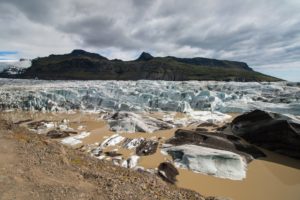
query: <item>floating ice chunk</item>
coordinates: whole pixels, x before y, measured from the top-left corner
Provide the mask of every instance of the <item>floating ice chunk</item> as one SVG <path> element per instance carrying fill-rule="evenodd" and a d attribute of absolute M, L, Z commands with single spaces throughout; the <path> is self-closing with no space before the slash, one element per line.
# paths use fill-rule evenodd
<path fill-rule="evenodd" d="M 116 113 L 115 113 L 110 117 L 108 121 L 110 128 L 112 131 L 121 132 L 126 132 L 130 133 L 139 132 L 146 132 L 151 133 L 157 130 L 166 129 L 170 129 L 175 127 L 174 125 L 148 116 L 142 116 L 135 113 L 129 112 L 118 112 Z"/>
<path fill-rule="evenodd" d="M 133 138 L 135 139 L 126 138 L 126 139 L 123 144 L 123 148 L 130 149 L 136 148 L 138 146 L 146 139 L 142 138 Z"/>
<path fill-rule="evenodd" d="M 55 123 L 53 122 L 44 122 L 44 124 L 45 128 L 50 129 L 50 128 L 54 128 L 55 127 Z"/>
<path fill-rule="evenodd" d="M 80 133 L 80 134 L 73 136 L 73 138 L 78 139 L 82 139 L 89 136 L 90 134 L 90 132 L 84 132 L 86 131 Z"/>
<path fill-rule="evenodd" d="M 68 137 L 61 140 L 61 142 L 62 144 L 74 146 L 82 143 L 82 141 L 74 138 L 72 137 Z"/>
<path fill-rule="evenodd" d="M 113 135 L 105 140 L 104 140 L 100 146 L 103 148 L 110 146 L 113 146 L 118 144 L 124 140 L 126 138 L 122 136 L 119 135 L 119 134 L 115 134 Z"/>
<path fill-rule="evenodd" d="M 163 115 L 163 116 L 162 120 L 166 122 L 170 122 L 174 121 L 175 113 L 173 114 L 174 113 L 170 114 L 167 114 Z"/>
<path fill-rule="evenodd" d="M 192 170 L 192 171 L 214 176 L 224 178 L 235 180 L 243 180 L 246 176 L 247 161 L 241 156 L 237 154 L 227 151 L 214 149 L 200 146 L 192 145 L 182 145 L 180 146 L 176 146 L 166 147 L 162 150 L 167 152 L 172 156 L 177 167 L 186 168 Z"/>
<path fill-rule="evenodd" d="M 105 155 L 101 155 L 97 157 L 98 159 L 102 160 L 106 158 L 106 156 Z"/>
<path fill-rule="evenodd" d="M 132 156 L 126 160 L 124 160 L 121 164 L 122 167 L 128 168 L 132 168 L 136 167 L 139 159 L 139 156 L 135 155 Z"/>
<path fill-rule="evenodd" d="M 60 124 L 59 127 L 60 130 L 69 130 L 70 128 L 65 124 Z"/>
<path fill-rule="evenodd" d="M 193 111 L 189 113 L 190 118 L 201 121 L 205 122 L 214 123 L 218 123 L 225 122 L 232 118 L 230 115 L 224 114 L 220 112 L 214 111 L 216 112 L 204 111 Z"/>
<path fill-rule="evenodd" d="M 83 132 L 77 135 L 68 137 L 61 140 L 61 143 L 68 145 L 74 146 L 82 143 L 81 139 L 82 139 L 90 135 L 90 132 Z"/>

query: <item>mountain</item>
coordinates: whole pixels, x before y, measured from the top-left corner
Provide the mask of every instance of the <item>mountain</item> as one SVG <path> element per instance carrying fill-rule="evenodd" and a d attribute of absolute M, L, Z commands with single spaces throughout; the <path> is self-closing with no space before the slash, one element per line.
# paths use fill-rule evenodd
<path fill-rule="evenodd" d="M 87 52 L 83 50 L 73 50 L 71 53 L 62 55 L 51 55 L 47 57 L 37 58 L 32 61 L 32 65 L 21 74 L 16 74 L 13 78 L 34 78 L 52 80 L 138 80 L 142 79 L 153 80 L 168 80 L 173 81 L 196 80 L 236 81 L 279 81 L 279 79 L 253 71 L 246 63 L 233 61 L 220 60 L 204 58 L 180 58 L 168 56 L 166 57 L 153 57 L 150 53 L 143 52 L 138 59 L 130 61 L 124 61 L 116 59 L 110 60 L 98 54 Z M 4 74 L 0 73 L 0 77 L 8 77 Z"/>

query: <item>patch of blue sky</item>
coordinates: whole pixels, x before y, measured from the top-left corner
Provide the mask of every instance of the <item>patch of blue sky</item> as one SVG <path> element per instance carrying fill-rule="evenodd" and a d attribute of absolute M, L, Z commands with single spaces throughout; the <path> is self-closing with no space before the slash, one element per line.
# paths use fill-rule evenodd
<path fill-rule="evenodd" d="M 16 51 L 1 51 L 0 49 L 0 56 L 13 55 L 18 54 L 18 52 Z"/>

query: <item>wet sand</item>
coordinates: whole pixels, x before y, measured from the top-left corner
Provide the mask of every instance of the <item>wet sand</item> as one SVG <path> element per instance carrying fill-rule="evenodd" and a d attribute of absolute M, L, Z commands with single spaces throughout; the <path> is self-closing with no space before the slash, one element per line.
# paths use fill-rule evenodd
<path fill-rule="evenodd" d="M 264 150 L 263 150 L 268 156 L 267 158 L 255 160 L 248 165 L 247 178 L 241 181 L 236 181 L 218 178 L 193 172 L 185 169 L 179 169 L 179 173 L 177 185 L 180 187 L 191 189 L 207 196 L 226 196 L 238 200 L 300 200 L 300 161 L 296 160 Z M 69 119 L 69 126 L 78 131 L 88 131 L 92 133 L 82 140 L 84 145 L 89 145 L 101 142 L 115 133 L 109 130 L 108 126 L 104 120 L 100 119 L 98 114 L 88 113 L 37 113 L 20 112 L 16 113 L 1 113 L 2 117 L 13 120 L 15 122 L 27 119 L 39 120 L 46 119 L 44 120 L 60 121 L 64 119 Z M 152 133 L 122 133 L 121 135 L 125 137 L 132 138 L 142 137 L 145 138 L 160 138 L 160 145 L 167 139 L 173 136 L 176 129 L 163 130 Z M 159 149 L 154 155 L 146 156 L 142 156 L 139 160 L 138 165 L 149 169 L 158 167 L 159 163 L 167 160 L 171 160 L 171 156 L 162 155 Z M 124 158 L 128 158 L 129 156 L 134 154 L 134 150 L 123 149 L 120 145 L 108 147 L 105 151 L 110 151 L 116 149 L 121 153 Z M 162 116 L 157 113 L 153 113 L 152 116 Z M 77 128 L 81 126 L 84 126 L 79 130 Z M 181 115 L 176 115 L 176 117 L 181 117 Z"/>

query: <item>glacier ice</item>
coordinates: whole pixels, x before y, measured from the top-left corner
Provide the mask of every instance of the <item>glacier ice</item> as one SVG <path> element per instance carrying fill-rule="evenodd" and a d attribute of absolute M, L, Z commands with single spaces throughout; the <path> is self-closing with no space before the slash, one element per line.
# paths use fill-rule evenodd
<path fill-rule="evenodd" d="M 44 110 L 49 111 L 84 110 L 96 111 L 104 109 L 118 111 L 167 111 L 184 112 L 188 113 L 192 111 L 219 111 L 224 113 L 233 112 L 243 112 L 255 109 L 258 109 L 286 114 L 300 115 L 300 89 L 299 85 L 286 82 L 261 83 L 255 82 L 244 83 L 240 82 L 195 81 L 184 81 L 180 82 L 166 81 L 152 81 L 148 80 L 132 81 L 54 81 L 34 80 L 0 79 L 0 109 Z"/>
<path fill-rule="evenodd" d="M 109 117 L 107 117 L 109 126 L 112 131 L 121 132 L 126 132 L 130 133 L 139 132 L 144 132 L 151 133 L 158 130 L 165 129 L 170 129 L 175 127 L 175 126 L 171 124 L 155 118 L 147 116 L 142 116 L 136 113 L 120 111 L 121 112 L 114 113 Z"/>
<path fill-rule="evenodd" d="M 140 157 L 136 155 L 134 155 L 130 156 L 127 160 L 124 160 L 121 164 L 122 167 L 129 168 L 133 168 L 137 166 L 138 161 Z"/>
<path fill-rule="evenodd" d="M 143 138 L 137 138 L 129 139 L 131 138 L 126 138 L 122 146 L 124 148 L 129 149 L 133 149 L 140 145 L 145 139 Z"/>
<path fill-rule="evenodd" d="M 79 134 L 74 136 L 70 136 L 65 138 L 61 140 L 61 143 L 64 144 L 74 146 L 82 143 L 81 139 L 82 139 L 90 135 L 90 132 L 82 132 Z"/>
<path fill-rule="evenodd" d="M 167 152 L 172 156 L 177 167 L 186 168 L 192 170 L 192 171 L 214 176 L 221 178 L 236 180 L 243 180 L 246 176 L 247 163 L 244 157 L 232 152 L 210 148 L 194 145 L 186 145 L 174 146 L 164 145 L 163 151 Z"/>
<path fill-rule="evenodd" d="M 103 148 L 110 146 L 113 146 L 118 144 L 124 140 L 126 138 L 122 136 L 119 135 L 119 134 L 115 134 L 111 136 L 103 141 L 100 146 Z"/>

